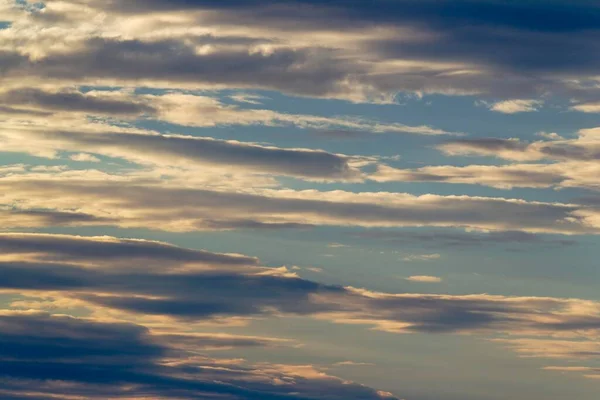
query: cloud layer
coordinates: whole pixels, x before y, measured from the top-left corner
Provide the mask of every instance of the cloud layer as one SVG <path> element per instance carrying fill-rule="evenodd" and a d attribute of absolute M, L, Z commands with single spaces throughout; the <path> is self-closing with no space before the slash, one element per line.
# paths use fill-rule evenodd
<path fill-rule="evenodd" d="M 113 176 L 99 173 L 93 174 L 67 171 L 60 173 L 12 173 L 0 179 L 0 188 L 10 188 L 0 198 L 3 204 L 18 204 L 21 210 L 51 209 L 76 211 L 93 217 L 91 224 L 112 224 L 107 220 L 112 219 L 120 226 L 157 227 L 168 230 L 188 231 L 255 221 L 260 224 L 284 224 L 383 227 L 415 227 L 424 226 L 469 228 L 482 230 L 509 231 L 517 230 L 536 233 L 591 234 L 598 232 L 598 213 L 595 208 L 573 204 L 531 202 L 515 199 L 483 197 L 426 195 L 416 196 L 406 193 L 367 192 L 359 193 L 340 191 L 319 192 L 314 190 L 255 189 L 248 191 L 215 189 L 205 185 L 200 187 L 182 187 L 178 184 L 170 185 L 165 180 L 153 181 L 143 177 Z M 173 208 L 173 199 L 177 199 L 177 208 Z"/>

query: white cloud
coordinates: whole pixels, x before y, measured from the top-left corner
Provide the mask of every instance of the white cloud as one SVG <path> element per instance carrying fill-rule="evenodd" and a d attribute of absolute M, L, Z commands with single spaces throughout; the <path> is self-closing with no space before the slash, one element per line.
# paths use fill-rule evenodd
<path fill-rule="evenodd" d="M 414 254 L 408 255 L 402 258 L 403 261 L 409 261 L 407 262 L 418 261 L 430 261 L 440 259 L 441 255 L 436 253 L 434 254 Z"/>
<path fill-rule="evenodd" d="M 86 153 L 80 153 L 69 156 L 69 159 L 80 162 L 100 162 L 100 159 L 90 154 Z"/>
<path fill-rule="evenodd" d="M 191 231 L 201 229 L 227 229 L 255 224 L 259 226 L 316 225 L 378 227 L 419 227 L 426 226 L 468 228 L 477 230 L 541 232 L 571 234 L 598 233 L 600 229 L 600 215 L 595 209 L 574 204 L 530 202 L 524 200 L 487 197 L 423 195 L 417 196 L 407 193 L 324 191 L 308 190 L 262 189 L 252 185 L 247 188 L 215 187 L 199 182 L 167 179 L 163 176 L 112 175 L 90 171 L 14 173 L 0 178 L 0 204 L 18 204 L 21 210 L 48 209 L 56 211 L 76 211 L 98 218 L 104 218 L 121 227 L 142 227 L 181 231 Z"/>
<path fill-rule="evenodd" d="M 422 275 L 419 275 L 415 276 L 411 276 L 404 279 L 410 281 L 412 282 L 431 283 L 438 283 L 442 282 L 442 278 L 434 276 Z"/>
<path fill-rule="evenodd" d="M 507 100 L 494 103 L 489 106 L 490 110 L 506 114 L 510 114 L 526 112 L 531 112 L 538 111 L 539 107 L 544 103 L 538 100 L 514 99 L 512 100 Z"/>
<path fill-rule="evenodd" d="M 600 102 L 591 102 L 587 103 L 582 103 L 571 107 L 571 109 L 577 111 L 587 113 L 600 113 Z"/>

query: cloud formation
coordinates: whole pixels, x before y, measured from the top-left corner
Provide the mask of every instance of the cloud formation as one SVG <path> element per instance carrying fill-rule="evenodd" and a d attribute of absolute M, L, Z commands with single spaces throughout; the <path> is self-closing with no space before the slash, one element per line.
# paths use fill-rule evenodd
<path fill-rule="evenodd" d="M 576 139 L 566 139 L 556 134 L 541 133 L 537 135 L 549 140 L 540 140 L 528 142 L 512 138 L 508 139 L 498 138 L 458 139 L 448 141 L 438 146 L 441 151 L 450 156 L 468 156 L 493 157 L 516 162 L 505 165 L 476 165 L 456 166 L 452 165 L 428 166 L 415 169 L 402 169 L 381 165 L 377 165 L 377 171 L 368 178 L 380 182 L 402 181 L 437 182 L 484 185 L 502 189 L 510 189 L 514 187 L 547 188 L 583 188 L 596 191 L 600 188 L 596 178 L 600 172 L 600 144 L 598 128 L 579 129 Z"/>
<path fill-rule="evenodd" d="M 6 232 L 0 234 L 0 398 L 14 399 L 84 399 L 369 400 L 396 399 L 395 395 L 330 375 L 331 370 L 421 399 L 494 397 L 493 386 L 507 379 L 506 368 L 491 367 L 483 380 L 454 392 L 436 374 L 439 363 L 418 350 L 392 363 L 378 336 L 410 341 L 408 334 L 435 337 L 455 357 L 463 348 L 445 345 L 457 339 L 510 349 L 549 374 L 572 373 L 598 379 L 600 302 L 579 298 L 578 285 L 593 285 L 593 269 L 577 266 L 594 258 L 565 251 L 548 270 L 549 296 L 527 296 L 527 279 L 512 287 L 516 265 L 537 270 L 546 259 L 533 252 L 516 254 L 506 277 L 495 247 L 535 250 L 595 242 L 600 231 L 600 201 L 591 192 L 600 190 L 600 130 L 593 114 L 599 112 L 600 10 L 593 2 L 466 0 L 375 0 L 368 2 L 297 0 L 151 0 L 140 2 L 120 0 L 0 0 L 0 219 Z M 485 245 L 501 279 L 485 281 L 497 294 L 479 293 L 476 280 L 446 282 L 444 267 L 458 267 L 452 253 Z M 371 258 L 353 257 L 369 242 L 384 248 L 403 247 Z M 358 332 L 378 348 L 347 342 L 346 332 Z M 398 369 L 407 364 L 426 380 L 425 387 Z M 341 334 L 339 342 L 317 332 L 318 327 Z M 382 264 L 391 253 L 404 272 Z M 520 397 L 515 388 L 502 386 L 504 397 Z M 574 278 L 562 280 L 561 260 Z M 383 368 L 401 379 L 381 380 Z M 265 255 L 264 261 L 236 250 Z M 564 113 L 539 122 L 553 110 Z M 392 291 L 395 282 L 410 293 Z M 164 241 L 128 238 L 147 235 Z M 356 235 L 348 245 L 340 235 Z M 421 346 L 436 344 L 418 337 Z M 463 185 L 483 185 L 499 191 Z"/>
<path fill-rule="evenodd" d="M 324 396 L 333 399 L 395 399 L 392 395 L 374 390 L 330 376 L 310 366 L 277 365 L 261 364 L 253 365 L 240 361 L 214 358 L 197 354 L 202 345 L 222 342 L 228 345 L 255 345 L 249 340 L 235 342 L 226 338 L 193 335 L 164 338 L 139 325 L 105 322 L 34 312 L 13 312 L 4 310 L 0 315 L 1 348 L 0 355 L 3 361 L 0 371 L 1 395 L 7 398 L 31 398 L 40 399 L 82 397 L 90 399 L 148 397 L 164 399 L 197 399 L 201 398 L 246 399 L 291 399 L 306 400 Z M 196 353 L 183 350 L 176 342 L 182 338 L 195 344 Z"/>
<path fill-rule="evenodd" d="M 232 256 L 236 261 L 243 256 L 213 255 L 209 258 L 203 251 L 190 262 L 178 260 L 181 249 L 154 242 L 144 242 L 143 246 L 165 255 L 163 265 L 175 263 L 178 267 L 148 269 L 138 267 L 146 264 L 145 257 L 138 260 L 117 252 L 108 263 L 97 255 L 106 245 L 129 246 L 133 244 L 112 238 L 87 238 L 60 236 L 55 239 L 44 235 L 5 234 L 0 239 L 4 254 L 0 267 L 4 276 L 1 290 L 21 293 L 35 298 L 40 291 L 54 292 L 88 305 L 92 310 L 96 307 L 112 309 L 143 315 L 154 315 L 186 321 L 239 316 L 253 317 L 284 314 L 315 316 L 338 322 L 371 325 L 390 332 L 489 332 L 495 329 L 520 335 L 552 335 L 555 331 L 594 335 L 600 328 L 600 307 L 596 302 L 573 299 L 479 295 L 388 294 L 347 287 L 327 285 L 302 279 L 285 268 L 269 268 L 258 265 L 236 265 L 230 268 L 214 267 L 214 260 Z M 56 248 L 47 245 L 49 240 L 74 243 Z M 86 242 L 87 251 L 75 244 Z M 36 241 L 41 243 L 36 252 Z"/>
<path fill-rule="evenodd" d="M 416 276 L 412 276 L 405 278 L 405 280 L 413 282 L 430 283 L 440 283 L 442 280 L 442 278 L 434 276 L 422 275 L 414 275 Z"/>
<path fill-rule="evenodd" d="M 584 83 L 593 80 L 598 65 L 596 36 L 599 16 L 596 7 L 586 2 L 576 5 L 560 1 L 541 4 L 510 4 L 499 2 L 462 0 L 450 6 L 428 0 L 415 4 L 407 0 L 392 2 L 380 0 L 371 5 L 350 5 L 340 1 L 254 2 L 224 1 L 219 5 L 209 2 L 176 2 L 154 1 L 134 6 L 121 1 L 70 1 L 46 1 L 43 8 L 5 5 L 11 27 L 3 30 L 3 75 L 10 79 L 24 76 L 41 81 L 42 77 L 56 81 L 74 80 L 151 86 L 226 87 L 271 89 L 299 95 L 345 98 L 356 101 L 388 101 L 399 91 L 454 94 L 479 93 L 498 98 L 527 99 L 551 92 L 585 99 L 597 94 L 597 89 Z M 24 31 L 36 33 L 25 41 L 17 35 Z M 41 45 L 59 38 L 52 47 Z M 68 37 L 60 36 L 67 29 L 73 33 Z M 570 57 L 555 57 L 557 53 L 568 53 Z M 315 42 L 306 39 L 309 33 L 316 38 Z M 50 25 L 56 28 L 50 31 L 43 29 Z"/>
<path fill-rule="evenodd" d="M 390 294 L 349 287 L 326 285 L 300 278 L 286 268 L 264 267 L 253 257 L 185 249 L 158 242 L 112 238 L 38 234 L 4 233 L 0 237 L 2 251 L 0 293 L 20 296 L 0 312 L 1 356 L 6 361 L 0 373 L 6 383 L 1 390 L 4 395 L 75 395 L 99 398 L 125 393 L 131 396 L 144 394 L 159 398 L 194 398 L 221 395 L 225 398 L 298 398 L 365 399 L 396 398 L 387 392 L 377 391 L 330 376 L 310 365 L 293 366 L 222 359 L 205 353 L 230 348 L 290 345 L 287 340 L 195 331 L 202 323 L 240 319 L 247 324 L 258 318 L 302 316 L 343 324 L 363 325 L 391 333 L 467 333 L 488 337 L 527 356 L 552 357 L 565 360 L 594 357 L 595 339 L 600 331 L 600 304 L 592 301 L 543 297 L 517 297 L 486 295 Z M 46 314 L 48 310 L 57 311 L 75 309 L 85 317 Z M 432 277 L 411 277 L 420 282 L 433 282 Z"/>
<path fill-rule="evenodd" d="M 35 173 L 13 174 L 0 179 L 0 188 L 7 188 L 0 199 L 3 204 L 17 204 L 24 210 L 46 208 L 60 210 L 67 209 L 95 216 L 116 219 L 119 226 L 130 227 L 159 227 L 166 230 L 189 231 L 214 227 L 222 223 L 233 224 L 237 221 L 255 221 L 259 223 L 375 227 L 419 227 L 424 226 L 466 228 L 499 231 L 522 231 L 535 233 L 589 234 L 598 232 L 598 211 L 593 207 L 571 204 L 532 202 L 516 199 L 484 197 L 426 195 L 416 196 L 406 193 L 367 192 L 357 193 L 338 191 L 319 192 L 314 190 L 262 189 L 253 188 L 249 191 L 215 189 L 210 187 L 183 187 L 179 184 L 169 185 L 166 180 L 152 181 L 147 178 L 82 173 L 70 171 L 65 173 Z M 177 207 L 173 208 L 173 199 L 177 199 Z"/>
<path fill-rule="evenodd" d="M 542 102 L 537 100 L 516 99 L 512 100 L 507 100 L 495 103 L 489 106 L 490 110 L 506 114 L 512 114 L 524 112 L 530 112 L 537 111 Z"/>

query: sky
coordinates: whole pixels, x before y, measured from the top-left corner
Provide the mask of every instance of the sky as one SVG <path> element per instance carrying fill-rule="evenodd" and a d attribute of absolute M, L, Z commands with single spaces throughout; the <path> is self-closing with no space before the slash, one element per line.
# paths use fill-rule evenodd
<path fill-rule="evenodd" d="M 243 400 L 597 400 L 600 383 L 600 3 L 586 0 L 343 0 L 145 0 L 0 0 L 0 398 L 12 400 L 88 399 Z"/>

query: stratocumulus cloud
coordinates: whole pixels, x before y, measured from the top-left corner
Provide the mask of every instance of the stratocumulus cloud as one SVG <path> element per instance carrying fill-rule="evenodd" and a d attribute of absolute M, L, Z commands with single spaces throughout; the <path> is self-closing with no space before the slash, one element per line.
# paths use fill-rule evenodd
<path fill-rule="evenodd" d="M 379 227 L 401 227 L 420 226 L 459 227 L 486 230 L 520 230 L 528 232 L 567 233 L 597 233 L 597 210 L 572 204 L 529 202 L 516 199 L 430 195 L 416 196 L 406 193 L 354 193 L 341 191 L 319 192 L 310 190 L 302 191 L 267 189 L 252 193 L 216 190 L 208 188 L 186 188 L 144 183 L 136 183 L 136 179 L 109 179 L 104 175 L 83 177 L 76 174 L 19 174 L 0 179 L 0 187 L 10 187 L 12 192 L 6 192 L 1 199 L 5 203 L 17 202 L 28 209 L 66 206 L 97 217 L 116 217 L 120 226 L 160 226 L 164 229 L 193 230 L 211 226 L 212 221 L 226 221 L 252 220 L 264 223 L 269 223 Z M 178 198 L 179 209 L 172 209 L 171 198 Z M 123 208 L 130 210 L 126 213 L 118 212 Z"/>
<path fill-rule="evenodd" d="M 378 399 L 395 397 L 382 395 L 374 390 L 333 377 L 307 366 L 257 365 L 239 365 L 234 360 L 228 361 L 193 355 L 180 348 L 171 336 L 168 341 L 142 327 L 131 324 L 111 323 L 31 312 L 4 312 L 0 315 L 3 349 L 1 356 L 5 361 L 0 371 L 3 383 L 0 393 L 8 398 L 16 398 L 20 395 L 29 398 L 45 398 L 75 396 L 97 399 L 117 396 L 192 399 L 202 398 L 247 399 L 308 399 L 323 395 L 337 399 Z M 178 338 L 196 342 L 196 348 L 221 342 L 228 345 L 254 345 L 250 339 L 236 342 L 216 336 L 196 337 L 190 336 Z M 277 380 L 286 384 L 276 384 Z"/>
<path fill-rule="evenodd" d="M 291 3 L 226 1 L 219 5 L 209 2 L 146 2 L 142 5 L 127 5 L 123 2 L 75 1 L 65 2 L 47 1 L 43 9 L 12 9 L 13 26 L 7 34 L 6 76 L 50 77 L 57 80 L 78 79 L 148 83 L 194 84 L 204 86 L 255 87 L 275 89 L 301 95 L 346 97 L 351 99 L 386 98 L 378 94 L 408 90 L 431 92 L 476 93 L 481 92 L 513 98 L 542 94 L 543 90 L 566 91 L 586 98 L 592 90 L 567 84 L 562 78 L 575 73 L 590 79 L 599 61 L 589 54 L 596 54 L 595 26 L 599 17 L 596 8 L 587 3 L 576 5 L 554 2 L 543 5 L 461 1 L 451 7 L 431 1 L 414 3 L 377 1 L 374 5 L 305 1 Z M 12 29 L 42 27 L 53 24 L 59 29 L 47 35 L 60 35 L 60 29 L 75 29 L 78 33 L 67 40 L 78 44 L 67 54 L 57 55 L 30 42 L 17 53 Z M 128 40 L 108 39 L 80 23 L 81 18 L 92 20 L 100 15 L 104 18 L 103 30 L 122 28 L 121 21 L 134 17 L 137 23 L 127 30 Z M 302 39 L 310 33 L 320 38 L 320 47 Z M 371 63 L 347 62 L 362 53 Z M 570 57 L 558 59 L 553 51 L 569 51 Z M 27 52 L 44 54 L 42 58 L 30 59 Z M 206 29 L 193 29 L 200 20 Z"/>
<path fill-rule="evenodd" d="M 386 294 L 348 287 L 326 285 L 302 279 L 283 268 L 270 268 L 257 265 L 254 258 L 248 264 L 230 268 L 214 268 L 214 259 L 230 263 L 229 256 L 239 263 L 243 256 L 213 255 L 209 257 L 203 252 L 189 250 L 189 254 L 200 256 L 181 258 L 182 249 L 155 242 L 134 243 L 113 238 L 91 238 L 22 234 L 3 234 L 0 240 L 5 256 L 1 266 L 5 278 L 2 283 L 3 291 L 20 291 L 34 297 L 39 290 L 61 293 L 65 296 L 94 306 L 107 307 L 130 312 L 163 316 L 192 321 L 227 316 L 254 316 L 282 313 L 308 315 L 340 322 L 372 325 L 391 332 L 415 331 L 449 332 L 503 330 L 514 333 L 543 335 L 555 331 L 579 330 L 592 336 L 600 327 L 599 305 L 595 302 L 573 299 L 474 295 L 460 296 L 421 294 Z M 108 245 L 116 247 L 138 245 L 152 253 L 163 254 L 163 265 L 178 264 L 178 268 L 147 270 L 137 267 L 146 261 L 132 259 L 125 253 L 116 252 L 108 263 L 97 254 Z M 47 245 L 51 239 L 65 245 L 54 248 Z M 110 265 L 121 265 L 124 259 L 130 264 L 117 269 Z M 86 245 L 83 250 L 80 245 L 83 241 Z M 22 254 L 29 257 L 23 261 Z"/>
<path fill-rule="evenodd" d="M 597 399 L 599 370 L 600 306 L 597 295 L 600 228 L 600 39 L 600 8 L 591 1 L 409 0 L 344 1 L 340 0 L 146 0 L 0 0 L 0 297 L 0 398 L 24 400 L 80 399 L 235 400 L 498 400 Z"/>

